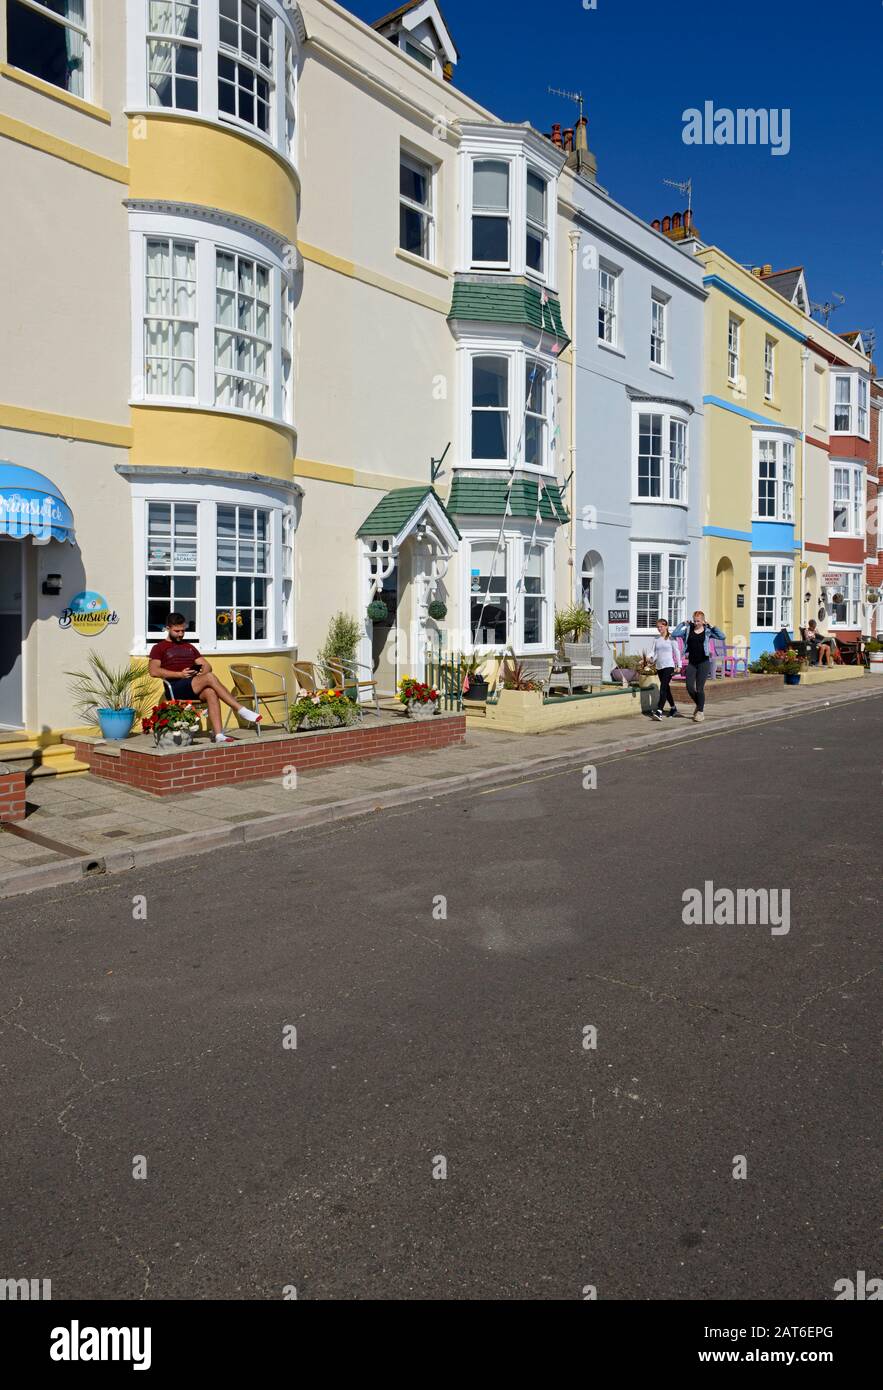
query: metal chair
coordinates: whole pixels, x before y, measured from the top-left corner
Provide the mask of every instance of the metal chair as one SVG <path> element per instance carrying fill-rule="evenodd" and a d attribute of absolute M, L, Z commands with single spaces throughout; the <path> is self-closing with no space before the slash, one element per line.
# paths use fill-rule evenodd
<path fill-rule="evenodd" d="M 284 675 L 269 668 L 248 664 L 230 664 L 229 669 L 234 685 L 234 691 L 244 704 L 249 700 L 255 713 L 259 713 L 262 704 L 270 719 L 270 723 L 287 724 L 288 712 L 291 703 L 287 682 Z M 269 677 L 276 684 L 276 688 L 259 690 L 253 674 L 257 672 Z M 271 706 L 283 701 L 284 713 L 283 721 L 273 721 Z M 261 728 L 258 723 L 256 727 L 260 736 Z"/>
<path fill-rule="evenodd" d="M 364 711 L 361 696 L 363 690 L 368 691 L 375 713 L 379 716 L 380 708 L 375 677 L 370 667 L 360 663 L 340 658 L 334 658 L 324 663 L 335 686 L 341 688 L 348 697 L 353 699 L 359 708 L 360 716 Z M 365 671 L 368 675 L 360 675 Z"/>
<path fill-rule="evenodd" d="M 601 684 L 603 667 L 601 662 L 594 658 L 590 644 L 586 643 L 564 643 L 564 656 L 570 667 L 570 678 L 571 690 L 581 687 L 591 689 L 595 683 Z"/>

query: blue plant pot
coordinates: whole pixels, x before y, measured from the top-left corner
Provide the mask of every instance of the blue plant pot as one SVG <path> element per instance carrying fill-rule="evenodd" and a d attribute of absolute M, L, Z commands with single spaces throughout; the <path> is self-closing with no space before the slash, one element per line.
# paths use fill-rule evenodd
<path fill-rule="evenodd" d="M 119 741 L 128 737 L 132 729 L 137 712 L 131 708 L 121 710 L 99 709 L 97 714 L 102 735 L 107 741 Z"/>
<path fill-rule="evenodd" d="M 784 683 L 788 685 L 798 685 L 801 679 L 800 674 L 784 674 Z"/>

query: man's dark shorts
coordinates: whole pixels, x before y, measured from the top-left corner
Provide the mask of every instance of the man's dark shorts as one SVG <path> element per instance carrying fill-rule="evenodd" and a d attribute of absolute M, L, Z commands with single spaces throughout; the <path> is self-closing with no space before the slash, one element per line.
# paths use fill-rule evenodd
<path fill-rule="evenodd" d="M 194 692 L 191 678 L 180 678 L 168 682 L 173 699 L 180 701 L 199 701 L 202 697 Z"/>

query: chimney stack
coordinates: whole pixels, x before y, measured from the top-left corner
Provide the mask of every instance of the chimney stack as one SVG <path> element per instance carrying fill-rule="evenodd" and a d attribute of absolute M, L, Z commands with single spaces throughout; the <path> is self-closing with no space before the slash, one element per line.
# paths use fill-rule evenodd
<path fill-rule="evenodd" d="M 694 225 L 692 210 L 688 209 L 683 212 L 677 212 L 670 216 L 665 216 L 662 220 L 656 219 L 651 222 L 651 227 L 674 241 L 683 241 L 695 238 L 699 235 Z"/>

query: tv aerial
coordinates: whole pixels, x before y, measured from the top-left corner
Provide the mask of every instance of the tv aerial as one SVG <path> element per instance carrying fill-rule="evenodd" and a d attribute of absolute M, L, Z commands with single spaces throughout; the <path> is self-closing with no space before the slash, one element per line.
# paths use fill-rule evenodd
<path fill-rule="evenodd" d="M 582 120 L 584 112 L 584 94 L 581 92 L 573 92 L 564 89 L 548 86 L 547 91 L 549 94 L 556 95 L 564 99 L 570 100 L 576 103 L 579 109 L 579 120 Z"/>
<path fill-rule="evenodd" d="M 669 179 L 662 179 L 663 184 L 671 187 L 680 192 L 682 196 L 686 197 L 688 201 L 688 210 L 692 216 L 692 200 L 693 182 L 691 178 L 682 182 Z"/>
<path fill-rule="evenodd" d="M 832 300 L 824 303 L 812 302 L 810 306 L 812 311 L 817 313 L 823 320 L 827 328 L 831 314 L 841 307 L 846 301 L 845 296 L 833 292 Z"/>

